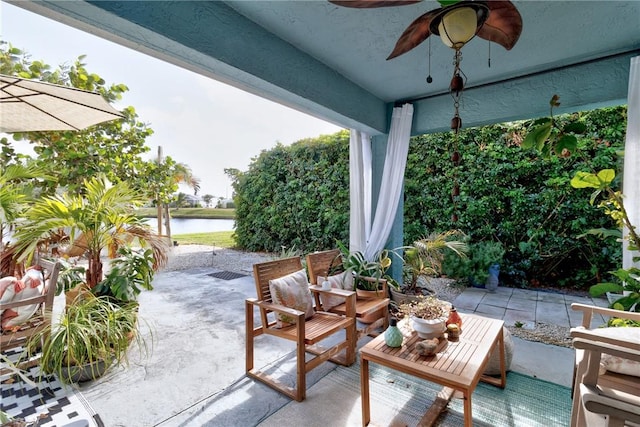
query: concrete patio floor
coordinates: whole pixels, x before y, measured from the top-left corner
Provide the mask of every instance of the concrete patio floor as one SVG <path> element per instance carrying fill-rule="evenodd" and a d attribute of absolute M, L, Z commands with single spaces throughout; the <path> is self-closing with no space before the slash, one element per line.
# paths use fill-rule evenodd
<path fill-rule="evenodd" d="M 147 358 L 133 353 L 128 366 L 114 369 L 101 379 L 79 386 L 81 391 L 107 427 L 196 426 L 237 426 L 270 425 L 267 416 L 292 401 L 268 387 L 245 377 L 244 328 L 244 299 L 256 295 L 250 271 L 242 271 L 246 276 L 227 281 L 208 275 L 222 270 L 211 268 L 193 268 L 188 270 L 162 272 L 156 275 L 153 292 L 142 292 L 140 299 L 140 313 L 147 342 L 154 346 Z M 504 319 L 507 325 L 522 321 L 524 328 L 536 321 L 574 327 L 580 321 L 569 308 L 573 302 L 604 305 L 606 301 L 539 291 L 500 288 L 493 294 L 482 289 L 468 288 L 453 303 L 459 311 Z M 573 349 L 528 341 L 513 337 L 515 346 L 512 370 L 570 387 L 573 367 Z M 281 371 L 294 367 L 291 355 L 293 345 L 262 335 L 256 354 L 256 366 L 263 366 L 278 361 Z M 307 388 L 318 382 L 336 366 L 326 362 L 307 375 Z M 330 425 L 346 425 L 337 408 Z M 299 419 L 292 420 L 290 426 L 299 426 Z"/>

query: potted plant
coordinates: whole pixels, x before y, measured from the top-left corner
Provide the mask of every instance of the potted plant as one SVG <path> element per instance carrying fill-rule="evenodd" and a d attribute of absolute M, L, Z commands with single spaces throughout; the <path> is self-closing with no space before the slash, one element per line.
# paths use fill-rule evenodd
<path fill-rule="evenodd" d="M 344 274 L 352 274 L 354 278 L 353 283 L 354 289 L 360 298 L 386 298 L 387 296 L 384 290 L 387 280 L 385 273 L 391 265 L 390 250 L 384 249 L 379 252 L 373 261 L 367 260 L 362 252 L 358 251 L 349 251 L 343 243 L 338 242 L 337 245 L 341 252 L 342 266 L 344 270 Z"/>
<path fill-rule="evenodd" d="M 482 242 L 469 243 L 467 252 L 465 257 L 461 257 L 451 252 L 446 254 L 443 264 L 443 273 L 452 277 L 458 277 L 467 279 L 470 285 L 474 287 L 490 289 L 490 269 L 499 270 L 499 266 L 502 264 L 505 253 L 504 247 L 500 242 L 490 241 L 480 241 Z"/>
<path fill-rule="evenodd" d="M 132 342 L 142 349 L 146 349 L 145 343 L 139 333 L 138 324 L 137 304 L 117 304 L 105 296 L 98 296 L 86 291 L 61 313 L 59 319 L 49 328 L 32 337 L 28 344 L 29 354 L 41 353 L 39 361 L 42 372 L 55 374 L 61 381 L 72 383 L 96 379 L 105 373 L 109 367 L 127 362 L 127 352 Z"/>
<path fill-rule="evenodd" d="M 82 194 L 72 195 L 67 193 L 50 197 L 46 197 L 32 204 L 23 214 L 25 220 L 14 236 L 18 260 L 24 260 L 47 245 L 53 239 L 59 240 L 61 232 L 66 238 L 61 243 L 67 247 L 60 249 L 62 256 L 85 256 L 89 263 L 85 270 L 84 284 L 91 290 L 103 280 L 103 254 L 114 258 L 122 247 L 138 246 L 151 249 L 154 271 L 166 264 L 168 247 L 165 238 L 155 234 L 144 220 L 135 216 L 134 209 L 146 201 L 142 195 L 132 189 L 124 182 L 112 185 L 101 175 L 85 181 Z"/>
<path fill-rule="evenodd" d="M 432 295 L 426 296 L 419 295 L 414 299 L 398 305 L 398 312 L 404 317 L 411 319 L 413 328 L 421 338 L 428 339 L 440 336 L 445 330 L 445 324 L 451 309 L 451 304 Z"/>
<path fill-rule="evenodd" d="M 449 252 L 461 258 L 465 258 L 468 248 L 465 240 L 456 238 L 465 234 L 458 230 L 450 230 L 439 233 L 433 233 L 414 242 L 413 245 L 404 247 L 403 262 L 403 284 L 396 289 L 391 289 L 392 300 L 397 304 L 401 304 L 414 299 L 420 295 L 426 296 L 434 293 L 426 287 L 420 286 L 419 278 L 427 278 L 427 284 L 430 278 L 440 276 L 442 272 L 442 266 L 445 255 Z"/>

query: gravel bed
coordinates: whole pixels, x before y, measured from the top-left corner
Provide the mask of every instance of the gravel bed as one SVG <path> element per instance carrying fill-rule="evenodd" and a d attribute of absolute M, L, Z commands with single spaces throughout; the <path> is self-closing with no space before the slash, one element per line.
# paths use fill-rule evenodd
<path fill-rule="evenodd" d="M 253 264 L 275 259 L 278 254 L 249 252 L 203 245 L 181 245 L 170 248 L 169 259 L 164 271 L 181 270 L 200 267 L 211 267 L 225 271 L 251 274 Z M 556 325 L 541 323 L 524 327 L 507 326 L 512 335 L 527 340 L 571 348 L 571 339 L 569 335 L 569 328 Z M 421 278 L 420 284 L 434 291 L 437 297 L 446 301 L 453 302 L 465 289 L 465 285 L 457 285 L 455 280 L 442 278 L 433 278 L 426 282 Z"/>

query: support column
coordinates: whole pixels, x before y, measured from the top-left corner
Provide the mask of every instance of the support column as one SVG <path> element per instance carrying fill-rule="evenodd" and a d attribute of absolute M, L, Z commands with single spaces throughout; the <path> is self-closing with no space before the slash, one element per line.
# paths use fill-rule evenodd
<path fill-rule="evenodd" d="M 381 188 L 386 152 L 388 141 L 388 135 L 377 135 L 372 137 L 372 211 L 377 205 Z M 397 248 L 403 245 L 403 228 L 404 206 L 404 190 L 399 198 L 398 207 L 388 241 L 385 245 L 385 248 L 392 249 Z M 391 267 L 388 274 L 401 284 L 402 282 L 402 263 L 395 257 L 393 257 Z M 372 216 L 372 223 L 375 217 L 375 210 Z"/>

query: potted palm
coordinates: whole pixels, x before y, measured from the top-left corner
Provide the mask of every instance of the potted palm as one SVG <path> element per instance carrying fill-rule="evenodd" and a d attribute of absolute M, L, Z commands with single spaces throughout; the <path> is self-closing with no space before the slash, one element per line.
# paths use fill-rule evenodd
<path fill-rule="evenodd" d="M 439 233 L 433 233 L 414 242 L 413 245 L 404 247 L 403 264 L 403 284 L 396 289 L 391 288 L 391 298 L 397 305 L 411 300 L 415 300 L 417 296 L 430 296 L 433 292 L 419 283 L 419 278 L 425 278 L 427 282 L 432 278 L 442 275 L 442 263 L 448 251 L 460 257 L 466 257 L 468 247 L 465 241 L 457 238 L 464 235 L 460 230 L 451 230 Z"/>
<path fill-rule="evenodd" d="M 165 239 L 155 234 L 144 220 L 135 216 L 135 208 L 147 202 L 143 195 L 133 190 L 123 181 L 112 186 L 103 175 L 85 181 L 82 194 L 75 195 L 63 194 L 44 198 L 34 203 L 23 213 L 24 221 L 14 237 L 18 260 L 24 260 L 42 248 L 53 239 L 58 240 L 61 233 L 66 237 L 60 242 L 64 247 L 58 249 L 64 257 L 72 255 L 86 257 L 88 264 L 84 272 L 84 285 L 90 289 L 95 288 L 104 278 L 103 254 L 113 259 L 118 253 L 119 249 L 137 246 L 150 249 L 153 260 L 153 272 L 166 264 L 168 247 Z M 137 276 L 135 269 L 128 271 L 129 277 Z"/>
<path fill-rule="evenodd" d="M 96 367 L 108 367 L 113 359 L 119 363 L 126 357 L 126 348 L 132 342 L 137 342 L 138 295 L 142 289 L 152 289 L 151 284 L 155 272 L 166 263 L 168 246 L 164 238 L 155 234 L 143 220 L 135 216 L 135 209 L 147 200 L 123 182 L 112 185 L 102 175 L 85 181 L 82 194 L 74 195 L 65 194 L 44 198 L 34 203 L 23 213 L 24 221 L 15 235 L 17 260 L 26 260 L 38 251 L 45 250 L 47 244 L 54 238 L 62 244 L 57 248 L 61 254 L 87 257 L 85 265 L 70 265 L 70 269 L 61 272 L 61 287 L 66 289 L 77 284 L 77 296 L 68 300 L 66 309 L 46 340 L 41 361 L 44 370 L 52 370 L 68 381 L 76 380 L 75 376 L 63 373 L 62 368 L 79 369 L 75 367 L 85 364 L 90 365 L 91 376 L 95 377 Z M 104 271 L 103 256 L 110 259 L 108 273 Z M 66 236 L 62 241 L 60 235 Z"/>

